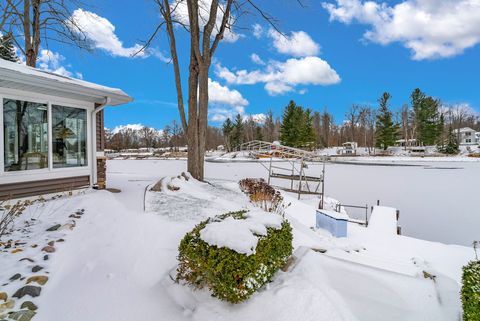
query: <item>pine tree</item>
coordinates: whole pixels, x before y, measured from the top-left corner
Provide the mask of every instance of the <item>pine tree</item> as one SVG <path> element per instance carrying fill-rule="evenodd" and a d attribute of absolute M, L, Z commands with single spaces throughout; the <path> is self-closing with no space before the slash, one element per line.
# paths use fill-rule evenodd
<path fill-rule="evenodd" d="M 311 110 L 307 108 L 305 111 L 302 111 L 302 120 L 300 130 L 300 139 L 297 143 L 298 148 L 299 147 L 313 147 L 315 144 L 315 133 L 313 127 L 313 118 Z"/>
<path fill-rule="evenodd" d="M 239 114 L 238 113 L 235 119 L 235 121 L 234 128 L 232 132 L 232 141 L 231 143 L 233 148 L 237 147 L 243 143 L 244 135 L 243 117 Z"/>
<path fill-rule="evenodd" d="M 447 154 L 458 154 L 459 150 L 459 145 L 456 137 L 451 126 L 449 126 L 449 132 L 446 144 L 443 146 L 439 146 L 438 149 L 441 152 Z"/>
<path fill-rule="evenodd" d="M 14 62 L 18 62 L 18 58 L 15 52 L 15 49 L 13 45 L 12 39 L 12 35 L 10 34 L 5 34 L 7 35 L 3 35 L 0 39 L 0 59 L 8 60 L 9 61 Z"/>
<path fill-rule="evenodd" d="M 292 99 L 286 107 L 284 111 L 280 131 L 280 140 L 282 144 L 289 146 L 293 146 L 294 140 L 295 140 L 294 135 L 294 129 L 295 125 L 294 121 L 296 109 L 297 107 L 294 101 Z"/>
<path fill-rule="evenodd" d="M 418 140 L 426 145 L 434 145 L 439 139 L 443 131 L 443 127 L 441 123 L 441 114 L 439 111 L 439 101 L 423 93 L 420 89 L 416 88 L 411 95 L 414 122 L 416 129 Z"/>
<path fill-rule="evenodd" d="M 378 148 L 383 148 L 385 151 L 389 146 L 393 146 L 395 144 L 396 134 L 398 129 L 398 125 L 393 123 L 392 114 L 388 107 L 388 104 L 391 97 L 389 93 L 386 92 L 380 97 L 379 102 L 380 105 L 377 117 L 376 140 Z"/>
<path fill-rule="evenodd" d="M 225 140 L 225 146 L 228 152 L 230 152 L 232 149 L 232 135 L 234 128 L 234 126 L 230 118 L 227 118 L 223 125 L 223 133 Z"/>

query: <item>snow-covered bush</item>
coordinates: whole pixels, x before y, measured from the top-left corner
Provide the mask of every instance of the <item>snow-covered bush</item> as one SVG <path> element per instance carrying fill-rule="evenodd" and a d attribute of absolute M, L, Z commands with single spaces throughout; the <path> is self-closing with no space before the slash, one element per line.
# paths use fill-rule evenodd
<path fill-rule="evenodd" d="M 471 261 L 470 263 L 463 267 L 462 284 L 461 295 L 463 310 L 463 321 L 476 321 L 480 320 L 480 261 L 476 260 L 477 261 Z"/>
<path fill-rule="evenodd" d="M 283 198 L 279 191 L 276 191 L 273 187 L 269 185 L 262 179 L 247 178 L 239 181 L 239 184 L 242 191 L 248 195 L 251 202 L 257 206 L 268 212 L 275 212 L 279 214 L 283 214 L 285 207 L 283 203 Z"/>
<path fill-rule="evenodd" d="M 267 213 L 251 213 L 243 211 L 224 214 L 207 220 L 200 223 L 190 232 L 185 235 L 179 246 L 179 265 L 177 271 L 177 281 L 183 281 L 197 288 L 207 287 L 215 297 L 233 303 L 238 303 L 245 300 L 266 283 L 270 281 L 272 277 L 286 262 L 292 252 L 292 230 L 290 224 L 277 214 Z"/>

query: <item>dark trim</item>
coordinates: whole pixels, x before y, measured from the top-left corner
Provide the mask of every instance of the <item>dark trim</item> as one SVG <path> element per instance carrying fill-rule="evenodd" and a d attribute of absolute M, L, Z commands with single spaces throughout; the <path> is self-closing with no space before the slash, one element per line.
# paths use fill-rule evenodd
<path fill-rule="evenodd" d="M 88 187 L 90 184 L 90 178 L 87 174 L 86 176 L 81 176 L 42 180 L 23 182 L 4 184 L 0 184 L 0 200 L 6 200 L 26 197 L 68 191 Z"/>
<path fill-rule="evenodd" d="M 105 141 L 104 120 L 104 111 L 102 110 L 96 114 L 96 150 L 99 151 L 104 151 Z"/>

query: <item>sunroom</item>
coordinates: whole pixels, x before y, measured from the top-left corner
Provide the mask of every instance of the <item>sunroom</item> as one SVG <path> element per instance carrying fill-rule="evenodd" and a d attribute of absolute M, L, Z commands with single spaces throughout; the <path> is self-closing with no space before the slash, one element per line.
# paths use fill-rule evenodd
<path fill-rule="evenodd" d="M 103 109 L 107 106 L 116 106 L 130 102 L 132 98 L 119 89 L 111 88 L 43 71 L 0 59 L 0 200 L 61 192 L 91 186 L 104 188 L 106 183 L 105 170 Z"/>

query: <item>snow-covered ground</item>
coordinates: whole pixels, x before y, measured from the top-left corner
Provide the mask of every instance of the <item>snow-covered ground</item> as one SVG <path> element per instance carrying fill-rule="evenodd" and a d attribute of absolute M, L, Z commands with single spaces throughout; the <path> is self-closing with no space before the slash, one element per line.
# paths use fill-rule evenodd
<path fill-rule="evenodd" d="M 21 273 L 35 263 L 18 262 L 18 258 L 26 256 L 42 263 L 49 278 L 39 297 L 31 300 L 40 307 L 34 321 L 129 320 L 383 320 L 436 320 L 459 320 L 459 286 L 461 267 L 473 258 L 473 251 L 467 247 L 429 242 L 403 236 L 379 235 L 375 230 L 349 224 L 349 238 L 333 239 L 327 231 L 313 229 L 317 198 L 307 198 L 297 202 L 296 195 L 284 194 L 286 203 L 291 203 L 285 215 L 293 226 L 295 248 L 299 257 L 303 257 L 291 271 L 278 273 L 275 280 L 246 302 L 235 306 L 217 300 L 204 291 L 194 291 L 173 283 L 169 276 L 176 265 L 177 248 L 180 240 L 195 224 L 206 217 L 234 210 L 248 209 L 252 206 L 238 188 L 238 180 L 245 177 L 264 177 L 267 171 L 258 163 L 206 163 L 206 176 L 210 184 L 179 180 L 180 191 L 148 192 L 145 188 L 165 176 L 179 175 L 185 168 L 185 161 L 161 160 L 121 160 L 108 162 L 108 186 L 121 189 L 120 194 L 103 191 L 88 191 L 83 194 L 49 202 L 31 212 L 35 219 L 31 225 L 25 253 L 0 252 L 1 267 L 0 276 L 2 284 L 17 272 Z M 460 195 L 475 196 L 479 172 L 478 164 L 462 164 L 462 170 L 444 170 L 422 167 L 380 167 L 328 164 L 326 193 L 346 203 L 367 202 L 380 197 L 382 204 L 401 208 L 403 221 L 410 216 L 425 229 L 436 230 L 438 208 L 445 207 L 452 217 L 446 235 L 457 234 L 454 222 L 458 222 L 458 229 L 463 232 L 478 220 L 478 216 L 465 223 L 461 218 L 475 217 L 471 211 L 461 212 L 458 208 L 474 210 L 475 198 L 463 205 L 466 200 Z M 70 220 L 69 215 L 81 209 L 85 210 L 73 228 L 47 234 L 44 229 L 56 223 L 64 224 Z M 55 244 L 56 251 L 43 263 L 41 248 L 31 248 L 31 243 L 43 244 L 61 237 L 66 241 Z M 422 208 L 411 214 L 403 206 L 411 202 Z M 26 281 L 8 281 L 8 293 Z M 26 215 L 17 225 L 20 231 L 24 220 L 32 218 Z M 310 248 L 328 250 L 325 254 L 309 250 Z M 437 193 L 450 194 L 452 202 Z M 310 166 L 309 171 L 319 170 L 314 166 Z M 436 207 L 432 201 L 437 201 L 442 204 Z M 410 229 L 404 223 L 404 232 Z M 17 300 L 17 310 L 22 300 Z"/>

